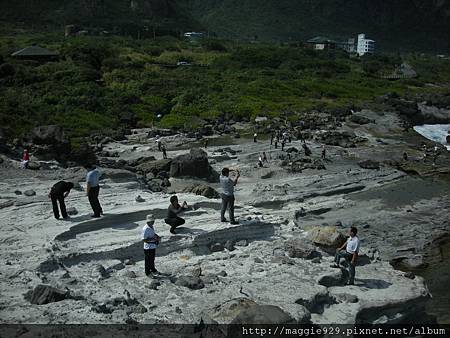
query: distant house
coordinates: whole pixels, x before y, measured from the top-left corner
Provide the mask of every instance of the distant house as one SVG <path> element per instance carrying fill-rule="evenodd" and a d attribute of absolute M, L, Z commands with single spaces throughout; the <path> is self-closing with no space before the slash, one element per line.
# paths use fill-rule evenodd
<path fill-rule="evenodd" d="M 357 46 L 357 53 L 360 57 L 366 54 L 373 54 L 375 50 L 375 42 L 374 40 L 366 39 L 365 34 L 360 34 L 358 35 Z"/>
<path fill-rule="evenodd" d="M 335 49 L 337 45 L 337 42 L 333 40 L 329 39 L 325 37 L 318 36 L 308 40 L 306 43 L 306 46 L 313 49 L 318 50 L 331 49 Z"/>
<path fill-rule="evenodd" d="M 15 52 L 10 55 L 15 58 L 28 60 L 45 61 L 49 61 L 54 60 L 58 58 L 60 54 L 56 51 L 51 51 L 47 49 L 40 47 L 36 45 L 31 45 L 33 46 L 30 46 Z"/>

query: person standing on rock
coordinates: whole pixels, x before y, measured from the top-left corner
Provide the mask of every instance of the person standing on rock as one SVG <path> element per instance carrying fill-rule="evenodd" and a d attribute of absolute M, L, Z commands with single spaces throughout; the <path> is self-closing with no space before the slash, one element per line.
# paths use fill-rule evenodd
<path fill-rule="evenodd" d="M 263 164 L 264 162 L 268 163 L 268 161 L 267 156 L 265 152 L 263 152 L 262 155 L 262 160 Z"/>
<path fill-rule="evenodd" d="M 253 138 L 254 142 L 257 142 L 257 133 L 254 133 Z"/>
<path fill-rule="evenodd" d="M 322 160 L 325 160 L 326 158 L 326 149 L 325 145 L 322 145 L 321 156 Z"/>
<path fill-rule="evenodd" d="M 173 234 L 175 234 L 175 229 L 185 223 L 184 219 L 178 216 L 181 213 L 187 210 L 189 208 L 185 200 L 181 206 L 178 201 L 178 197 L 175 195 L 170 197 L 170 204 L 168 208 L 167 218 L 165 219 L 165 223 L 171 226 L 170 231 Z"/>
<path fill-rule="evenodd" d="M 91 206 L 94 213 L 92 217 L 96 218 L 100 217 L 103 211 L 98 198 L 99 194 L 100 186 L 99 187 L 100 171 L 93 165 L 89 165 L 85 167 L 88 171 L 86 178 L 86 192 Z"/>
<path fill-rule="evenodd" d="M 164 145 L 162 145 L 161 148 L 163 155 L 163 159 L 167 159 L 167 155 L 166 146 Z"/>
<path fill-rule="evenodd" d="M 23 169 L 27 169 L 28 168 L 28 164 L 30 160 L 30 156 L 27 149 L 25 149 L 23 153 L 22 161 L 21 164 Z"/>
<path fill-rule="evenodd" d="M 353 286 L 355 275 L 355 268 L 360 246 L 360 242 L 357 236 L 357 227 L 351 227 L 350 232 L 350 236 L 346 242 L 341 247 L 336 249 L 335 259 L 335 263 L 331 266 L 335 268 L 340 268 L 339 264 L 341 258 L 345 258 L 349 264 L 349 280 L 348 284 Z"/>
<path fill-rule="evenodd" d="M 274 135 L 272 131 L 270 141 L 270 145 L 273 145 Z"/>
<path fill-rule="evenodd" d="M 223 168 L 220 177 L 220 182 L 222 190 L 222 193 L 221 222 L 227 222 L 225 216 L 225 212 L 228 208 L 229 212 L 230 223 L 234 225 L 239 223 L 235 221 L 234 213 L 234 205 L 235 201 L 234 192 L 234 187 L 237 185 L 240 174 L 239 170 L 236 170 L 236 176 L 233 181 L 229 176 L 230 172 L 230 168 Z"/>
<path fill-rule="evenodd" d="M 62 218 L 67 220 L 68 216 L 64 200 L 69 194 L 74 185 L 72 182 L 59 181 L 52 187 L 48 195 L 52 202 L 54 217 L 59 220 L 60 215 L 59 211 L 60 208 Z M 59 203 L 59 210 L 58 208 L 58 201 Z"/>
<path fill-rule="evenodd" d="M 158 147 L 158 151 L 161 151 L 161 141 L 159 136 L 158 134 L 156 142 Z"/>
<path fill-rule="evenodd" d="M 284 137 L 282 140 L 281 146 L 281 150 L 284 151 L 284 148 L 286 143 L 286 139 Z"/>
<path fill-rule="evenodd" d="M 156 249 L 160 242 L 160 237 L 155 233 L 154 226 L 155 221 L 153 215 L 149 214 L 146 218 L 146 223 L 142 229 L 142 240 L 144 244 L 145 271 L 146 276 L 153 277 L 159 275 L 158 271 L 155 267 L 155 259 Z"/>

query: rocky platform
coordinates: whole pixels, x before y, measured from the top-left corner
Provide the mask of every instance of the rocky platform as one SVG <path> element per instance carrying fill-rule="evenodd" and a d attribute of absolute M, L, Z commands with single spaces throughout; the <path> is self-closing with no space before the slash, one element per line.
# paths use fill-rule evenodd
<path fill-rule="evenodd" d="M 218 184 L 191 178 L 170 178 L 170 187 L 160 192 L 151 192 L 140 175 L 126 170 L 105 168 L 100 197 L 106 216 L 93 220 L 89 217 L 90 208 L 84 192 L 79 189 L 71 192 L 66 205 L 76 208 L 70 221 L 58 221 L 53 218 L 47 195 L 49 187 L 61 178 L 83 184 L 84 171 L 78 168 L 18 171 L 4 158 L 0 191 L 2 233 L 0 237 L 1 257 L 6 264 L 1 272 L 0 317 L 4 323 L 194 323 L 199 321 L 225 323 L 242 319 L 242 313 L 256 304 L 277 306 L 291 322 L 324 324 L 335 323 L 395 323 L 409 321 L 424 313 L 430 294 L 422 277 L 396 270 L 391 265 L 417 268 L 427 264 L 428 253 L 449 234 L 449 188 L 444 184 L 449 158 L 445 153 L 436 167 L 420 162 L 420 137 L 402 134 L 394 115 L 381 115 L 364 114 L 372 122 L 362 125 L 344 125 L 366 141 L 354 148 L 328 146 L 324 169 L 307 169 L 292 173 L 290 161 L 303 159 L 301 140 L 288 145 L 299 150 L 297 157 L 289 159 L 284 151 L 269 147 L 267 140 L 254 143 L 242 138 L 227 146 L 216 146 L 206 149 L 213 169 L 219 172 L 223 166 L 239 167 L 243 176 L 236 190 L 236 213 L 241 221 L 235 226 L 219 221 L 220 200 L 181 192 L 194 184 L 206 184 L 218 191 Z M 362 245 L 355 285 L 347 287 L 347 270 L 331 268 L 333 246 L 353 224 L 358 227 Z M 148 213 L 154 213 L 156 220 L 155 228 L 163 240 L 157 251 L 156 265 L 163 274 L 154 280 L 144 276 L 140 230 Z M 143 157 L 160 159 L 154 140 L 135 133 L 128 140 L 107 144 L 106 151 L 115 150 L 120 158 L 128 161 Z M 175 235 L 170 234 L 163 220 L 170 195 L 175 192 L 193 207 L 184 217 L 188 222 Z M 428 171 L 438 173 L 430 178 L 410 175 L 396 165 L 407 150 L 411 166 L 426 166 Z M 167 137 L 170 158 L 187 153 L 186 144 L 195 141 L 179 137 Z M 319 161 L 321 143 L 307 140 L 313 159 Z M 270 161 L 264 168 L 255 168 L 260 151 L 266 151 Z M 378 169 L 363 168 L 357 163 L 369 159 L 376 162 Z"/>

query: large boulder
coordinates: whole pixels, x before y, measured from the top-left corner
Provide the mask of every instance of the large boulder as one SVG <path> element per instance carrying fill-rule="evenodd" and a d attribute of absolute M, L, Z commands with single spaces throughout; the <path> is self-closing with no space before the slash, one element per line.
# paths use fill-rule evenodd
<path fill-rule="evenodd" d="M 289 257 L 293 258 L 297 258 L 312 259 L 320 256 L 320 254 L 311 243 L 309 243 L 301 239 L 295 238 L 289 240 L 285 242 L 285 249 Z"/>
<path fill-rule="evenodd" d="M 370 159 L 366 159 L 368 160 L 363 160 L 358 162 L 358 164 L 361 168 L 368 169 L 376 169 L 376 170 L 380 169 L 380 163 L 377 161 L 375 161 Z"/>
<path fill-rule="evenodd" d="M 351 115 L 349 118 L 350 121 L 357 124 L 362 125 L 370 123 L 373 123 L 374 121 L 364 116 L 360 115 Z"/>
<path fill-rule="evenodd" d="M 65 138 L 63 130 L 61 126 L 53 125 L 48 126 L 41 126 L 33 129 L 30 134 L 32 145 L 33 143 L 32 149 L 33 155 L 42 160 L 50 160 L 55 159 L 59 161 L 65 161 L 71 150 L 70 142 Z"/>
<path fill-rule="evenodd" d="M 43 145 L 55 145 L 67 142 L 66 137 L 65 139 L 63 128 L 58 125 L 48 125 L 46 126 L 41 126 L 34 128 L 31 132 L 31 137 L 34 144 Z"/>
<path fill-rule="evenodd" d="M 137 172 L 141 173 L 145 175 L 149 173 L 151 173 L 155 176 L 157 176 L 159 172 L 164 171 L 168 172 L 171 168 L 172 159 L 162 159 L 160 160 L 144 162 L 136 167 Z"/>
<path fill-rule="evenodd" d="M 212 199 L 217 199 L 221 196 L 220 195 L 216 190 L 209 186 L 204 184 L 194 184 L 183 189 L 183 192 L 188 193 L 192 193 L 198 195 L 199 195 Z"/>
<path fill-rule="evenodd" d="M 170 176 L 173 177 L 195 177 L 207 179 L 213 181 L 218 181 L 218 174 L 213 170 L 209 164 L 208 157 L 206 152 L 199 148 L 192 148 L 188 154 L 181 155 L 176 157 L 172 162 L 170 168 Z"/>
<path fill-rule="evenodd" d="M 319 246 L 329 250 L 333 252 L 337 248 L 344 244 L 347 238 L 341 233 L 333 226 L 324 226 L 322 227 L 316 227 L 310 230 L 308 234 L 308 239 L 312 241 L 315 244 Z"/>
<path fill-rule="evenodd" d="M 48 285 L 39 285 L 33 290 L 25 294 L 25 299 L 27 299 L 31 304 L 35 304 L 40 305 L 61 301 L 65 299 L 69 296 L 69 290 L 63 290 L 52 287 Z"/>
<path fill-rule="evenodd" d="M 231 324 L 295 324 L 296 320 L 287 313 L 280 308 L 276 306 L 270 305 L 255 305 L 251 307 L 240 312 L 231 322 Z"/>

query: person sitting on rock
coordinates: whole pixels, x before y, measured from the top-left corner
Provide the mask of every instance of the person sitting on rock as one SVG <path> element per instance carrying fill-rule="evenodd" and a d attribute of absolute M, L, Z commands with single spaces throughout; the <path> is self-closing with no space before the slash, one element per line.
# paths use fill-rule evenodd
<path fill-rule="evenodd" d="M 227 222 L 225 216 L 225 212 L 228 208 L 229 212 L 230 222 L 233 225 L 238 224 L 235 219 L 234 214 L 234 205 L 235 201 L 234 192 L 234 188 L 238 182 L 240 175 L 239 170 L 236 170 L 237 175 L 233 181 L 229 176 L 231 170 L 228 168 L 223 168 L 220 177 L 220 183 L 222 188 L 222 192 L 221 197 L 222 197 L 221 218 L 221 222 Z"/>
<path fill-rule="evenodd" d="M 346 242 L 341 247 L 336 249 L 335 259 L 335 263 L 331 266 L 335 268 L 340 268 L 339 264 L 341 258 L 345 258 L 349 264 L 349 280 L 348 284 L 353 286 L 355 275 L 355 267 L 357 259 L 360 246 L 360 242 L 357 236 L 357 227 L 350 227 L 350 236 Z"/>
<path fill-rule="evenodd" d="M 144 244 L 145 271 L 146 276 L 153 277 L 159 275 L 158 271 L 155 267 L 155 259 L 156 249 L 160 242 L 160 237 L 155 233 L 154 226 L 155 221 L 153 215 L 149 214 L 146 218 L 146 223 L 142 229 L 142 233 L 141 237 Z"/>
<path fill-rule="evenodd" d="M 59 203 L 59 207 L 61 211 L 61 215 L 63 219 L 67 219 L 68 217 L 64 200 L 69 194 L 74 185 L 72 182 L 59 181 L 52 187 L 48 195 L 52 202 L 54 217 L 59 220 L 60 215 L 58 207 L 58 201 Z"/>
<path fill-rule="evenodd" d="M 165 223 L 171 226 L 170 231 L 173 234 L 175 234 L 175 229 L 185 223 L 184 219 L 178 216 L 181 213 L 187 210 L 189 208 L 185 200 L 181 206 L 178 202 L 178 197 L 175 195 L 170 197 L 170 204 L 168 208 L 168 212 L 167 217 L 165 220 Z"/>
<path fill-rule="evenodd" d="M 25 149 L 23 153 L 23 155 L 21 163 L 23 169 L 27 169 L 28 168 L 28 164 L 30 160 L 30 156 L 27 149 Z"/>

